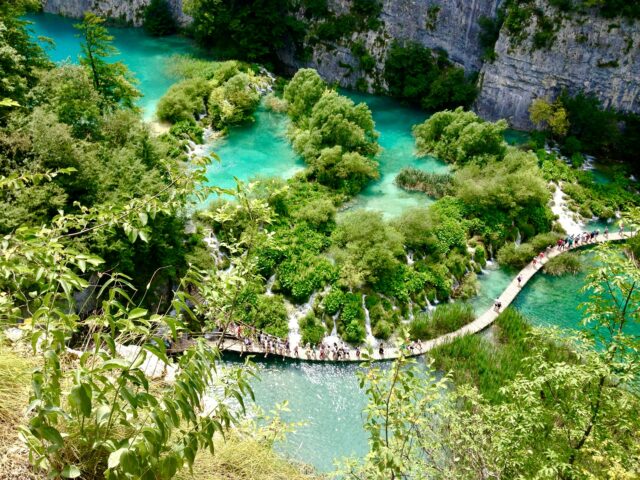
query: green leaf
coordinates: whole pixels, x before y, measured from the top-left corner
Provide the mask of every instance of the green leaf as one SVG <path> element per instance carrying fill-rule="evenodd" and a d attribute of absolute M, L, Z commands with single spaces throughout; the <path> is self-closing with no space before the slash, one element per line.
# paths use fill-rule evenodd
<path fill-rule="evenodd" d="M 138 233 L 139 237 L 143 242 L 148 243 L 148 237 L 145 231 L 144 230 L 140 230 Z"/>
<path fill-rule="evenodd" d="M 52 444 L 53 450 L 58 450 L 64 446 L 64 442 L 62 437 L 59 431 L 53 427 L 49 426 L 42 426 L 41 431 L 42 437 Z"/>
<path fill-rule="evenodd" d="M 128 316 L 129 320 L 133 320 L 139 318 L 144 317 L 148 314 L 148 310 L 141 308 L 136 308 L 130 311 Z"/>
<path fill-rule="evenodd" d="M 67 465 L 62 471 L 61 476 L 65 478 L 76 478 L 80 477 L 81 473 L 80 469 L 74 465 Z"/>
<path fill-rule="evenodd" d="M 130 362 L 124 359 L 119 358 L 115 358 L 105 361 L 101 368 L 104 370 L 119 369 L 130 369 Z"/>
<path fill-rule="evenodd" d="M 124 453 L 125 455 L 128 450 L 125 448 L 121 448 L 109 454 L 108 463 L 108 467 L 109 469 L 113 469 L 117 468 L 120 464 L 121 458 Z"/>
<path fill-rule="evenodd" d="M 90 417 L 92 408 L 91 403 L 91 391 L 89 385 L 84 384 L 74 387 L 71 391 L 69 397 L 69 401 L 72 407 L 73 407 L 80 411 L 84 417 Z"/>

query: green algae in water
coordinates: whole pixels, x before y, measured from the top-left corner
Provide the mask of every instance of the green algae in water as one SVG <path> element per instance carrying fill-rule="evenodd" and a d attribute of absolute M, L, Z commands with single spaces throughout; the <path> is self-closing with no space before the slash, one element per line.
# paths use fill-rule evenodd
<path fill-rule="evenodd" d="M 147 36 L 141 28 L 109 28 L 109 33 L 114 36 L 114 46 L 120 51 L 119 55 L 110 58 L 114 61 L 122 61 L 130 70 L 139 82 L 137 86 L 143 95 L 137 104 L 143 109 L 146 120 L 153 118 L 158 101 L 177 79 L 167 73 L 167 62 L 175 54 L 198 54 L 199 52 L 188 39 L 179 36 L 153 37 Z M 32 35 L 43 48 L 51 60 L 55 62 L 69 61 L 76 64 L 80 53 L 80 39 L 76 36 L 79 32 L 72 26 L 81 20 L 46 14 L 27 14 L 26 19 L 33 23 L 30 27 Z M 38 37 L 46 37 L 54 41 L 53 47 Z"/>

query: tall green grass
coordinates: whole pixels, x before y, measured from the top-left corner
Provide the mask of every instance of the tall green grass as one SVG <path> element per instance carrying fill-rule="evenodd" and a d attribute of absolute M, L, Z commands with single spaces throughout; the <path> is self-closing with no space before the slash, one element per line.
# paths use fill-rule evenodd
<path fill-rule="evenodd" d="M 439 198 L 453 194 L 454 188 L 454 177 L 450 174 L 442 174 L 427 172 L 416 168 L 408 167 L 404 167 L 398 174 L 395 179 L 395 183 L 400 187 L 407 190 L 416 190 L 421 191 L 434 198 Z"/>
<path fill-rule="evenodd" d="M 476 318 L 472 306 L 465 303 L 452 303 L 438 306 L 431 314 L 427 313 L 419 313 L 412 322 L 409 327 L 411 338 L 415 339 L 424 340 L 432 339 L 444 334 L 452 332 L 471 322 Z"/>
<path fill-rule="evenodd" d="M 524 316 L 514 309 L 508 307 L 495 321 L 495 343 L 480 335 L 469 335 L 458 338 L 451 342 L 437 347 L 431 351 L 430 355 L 434 361 L 434 368 L 451 373 L 454 384 L 470 384 L 475 386 L 489 402 L 496 403 L 503 399 L 499 389 L 515 378 L 518 373 L 526 373 L 526 364 L 524 360 L 528 355 L 533 342 L 542 341 L 530 336 L 532 329 Z M 548 342 L 547 358 L 552 361 L 570 361 L 573 357 L 571 351 L 564 345 Z"/>
<path fill-rule="evenodd" d="M 582 263 L 579 255 L 573 252 L 568 252 L 551 259 L 544 265 L 544 272 L 551 275 L 558 276 L 566 274 L 578 274 L 582 269 Z"/>

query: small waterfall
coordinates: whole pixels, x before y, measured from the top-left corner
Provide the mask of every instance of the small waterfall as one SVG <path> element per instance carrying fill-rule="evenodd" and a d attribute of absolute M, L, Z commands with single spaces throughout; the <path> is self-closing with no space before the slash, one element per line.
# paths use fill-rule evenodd
<path fill-rule="evenodd" d="M 434 305 L 438 305 L 439 303 L 437 296 L 437 293 L 434 293 Z"/>
<path fill-rule="evenodd" d="M 275 282 L 275 279 L 276 277 L 274 273 L 268 280 L 266 284 L 266 290 L 265 295 L 268 296 L 273 296 L 272 289 Z"/>
<path fill-rule="evenodd" d="M 335 343 L 338 344 L 342 341 L 338 335 L 337 328 L 337 324 L 340 312 L 336 312 L 332 317 L 333 322 L 333 326 L 331 332 L 322 340 L 325 345 L 331 346 Z"/>
<path fill-rule="evenodd" d="M 492 244 L 489 244 L 488 250 L 489 256 L 489 260 L 488 258 L 487 263 L 493 263 L 494 259 L 493 248 Z"/>
<path fill-rule="evenodd" d="M 336 336 L 337 338 L 337 323 L 340 313 L 341 312 L 336 312 L 332 318 L 333 320 L 333 327 L 331 332 L 331 336 Z"/>
<path fill-rule="evenodd" d="M 406 256 L 407 264 L 409 265 L 413 265 L 414 263 L 414 252 L 410 251 L 407 251 Z"/>
<path fill-rule="evenodd" d="M 220 247 L 220 243 L 212 229 L 209 235 L 203 239 L 204 243 L 207 245 L 213 256 L 216 267 L 220 265 L 224 260 L 224 255 Z"/>
<path fill-rule="evenodd" d="M 519 229 L 517 229 L 517 235 L 515 241 L 515 246 L 518 247 L 521 245 L 522 240 L 521 233 Z"/>
<path fill-rule="evenodd" d="M 433 305 L 431 303 L 428 298 L 426 294 L 425 295 L 425 300 L 427 307 L 427 311 L 431 311 L 435 310 L 436 307 Z"/>
<path fill-rule="evenodd" d="M 289 332 L 288 336 L 290 348 L 300 345 L 301 339 L 299 324 L 299 320 L 304 317 L 312 311 L 317 292 L 314 292 L 310 297 L 308 302 L 301 305 L 295 306 L 287 302 L 288 311 L 288 322 Z"/>
<path fill-rule="evenodd" d="M 460 287 L 460 284 L 456 277 L 453 274 L 451 278 L 452 280 L 452 288 L 455 290 Z"/>
<path fill-rule="evenodd" d="M 376 340 L 372 333 L 371 323 L 370 318 L 370 313 L 366 305 L 366 296 L 364 293 L 362 296 L 362 307 L 364 311 L 365 317 L 366 342 L 374 347 L 376 344 Z"/>
<path fill-rule="evenodd" d="M 414 310 L 414 304 L 413 300 L 410 299 L 409 302 L 409 321 L 413 321 L 415 319 Z"/>

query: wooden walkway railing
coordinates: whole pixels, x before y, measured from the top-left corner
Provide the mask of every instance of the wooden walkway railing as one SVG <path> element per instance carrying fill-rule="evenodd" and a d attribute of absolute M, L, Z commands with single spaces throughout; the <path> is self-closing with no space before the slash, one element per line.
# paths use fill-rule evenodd
<path fill-rule="evenodd" d="M 335 359 L 331 353 L 324 359 L 319 358 L 317 348 L 314 353 L 308 352 L 303 346 L 299 346 L 297 355 L 292 351 L 265 352 L 263 348 L 254 341 L 249 345 L 245 345 L 244 340 L 225 333 L 225 339 L 220 343 L 221 350 L 247 354 L 263 355 L 319 362 L 328 361 L 358 362 L 363 359 L 356 356 L 356 349 L 348 348 L 342 358 Z M 412 349 L 403 347 L 405 356 L 415 356 L 424 354 L 436 347 L 466 335 L 478 333 L 490 326 L 500 313 L 492 306 L 472 322 L 455 331 L 431 340 L 412 343 Z M 518 273 L 497 299 L 501 304 L 501 311 L 510 306 L 522 289 L 542 268 L 549 260 L 570 250 L 559 250 L 555 247 L 548 251 L 535 267 L 530 263 Z M 632 234 L 611 233 L 606 237 L 602 234 L 590 243 L 581 243 L 572 247 L 571 250 L 603 243 L 625 240 Z M 391 360 L 399 357 L 401 353 L 399 349 L 385 344 L 384 355 L 380 355 L 377 346 L 370 354 L 371 360 Z M 517 280 L 519 276 L 521 280 L 519 285 Z M 242 328 L 253 328 L 247 325 Z M 218 342 L 220 333 L 215 341 Z"/>

